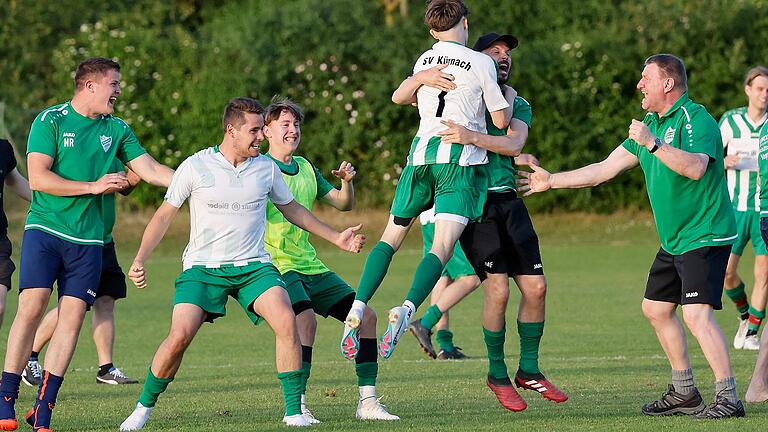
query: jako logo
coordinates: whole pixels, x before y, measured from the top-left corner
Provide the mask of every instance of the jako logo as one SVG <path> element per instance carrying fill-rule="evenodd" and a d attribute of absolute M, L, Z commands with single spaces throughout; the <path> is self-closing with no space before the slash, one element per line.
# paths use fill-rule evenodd
<path fill-rule="evenodd" d="M 538 263 L 533 266 L 534 269 L 541 269 L 543 267 L 541 263 Z"/>
<path fill-rule="evenodd" d="M 485 262 L 484 264 L 488 269 L 489 267 L 489 269 L 493 267 L 493 262 L 491 261 L 487 262 Z"/>
<path fill-rule="evenodd" d="M 693 298 L 698 296 L 700 294 L 697 292 L 689 292 L 691 293 L 686 293 L 685 296 L 687 298 Z"/>

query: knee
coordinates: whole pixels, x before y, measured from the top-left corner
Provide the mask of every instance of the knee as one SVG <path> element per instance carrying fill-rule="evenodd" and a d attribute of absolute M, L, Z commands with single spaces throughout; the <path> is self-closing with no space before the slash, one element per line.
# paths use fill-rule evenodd
<path fill-rule="evenodd" d="M 725 285 L 728 287 L 735 287 L 740 283 L 740 279 L 735 268 L 730 268 L 730 267 L 726 270 L 725 277 Z"/>
<path fill-rule="evenodd" d="M 662 310 L 644 301 L 642 305 L 642 310 L 644 315 L 651 325 L 655 327 L 661 323 L 671 318 L 671 314 L 674 314 L 674 310 L 670 312 L 666 310 Z"/>
<path fill-rule="evenodd" d="M 288 338 L 296 338 L 298 334 L 297 331 L 296 317 L 291 308 L 287 307 L 274 312 L 271 321 L 272 327 L 276 337 L 279 339 Z M 312 320 L 316 329 L 317 324 L 313 315 Z"/>
<path fill-rule="evenodd" d="M 508 284 L 498 283 L 491 283 L 490 280 L 487 284 L 485 291 L 486 291 L 486 295 L 491 302 L 499 304 L 500 303 L 506 304 L 508 301 L 510 293 Z"/>
<path fill-rule="evenodd" d="M 688 327 L 692 334 L 696 335 L 706 330 L 710 322 L 709 315 L 706 311 L 702 311 L 696 310 L 697 311 L 683 310 L 683 318 L 686 325 Z"/>
<path fill-rule="evenodd" d="M 367 328 L 373 327 L 375 330 L 377 322 L 377 317 L 375 312 L 371 307 L 366 306 L 364 312 L 362 323 L 362 327 Z"/>
<path fill-rule="evenodd" d="M 309 309 L 302 312 L 295 318 L 297 326 L 304 331 L 308 333 L 315 334 L 317 327 L 317 322 L 314 310 Z"/>
<path fill-rule="evenodd" d="M 171 352 L 175 354 L 179 354 L 184 352 L 191 342 L 194 336 L 191 332 L 184 330 L 178 329 L 176 330 L 171 330 L 170 334 L 166 340 L 167 346 Z"/>
<path fill-rule="evenodd" d="M 526 300 L 530 302 L 541 303 L 545 301 L 547 289 L 547 284 L 545 279 L 542 278 L 531 284 L 524 289 L 522 295 L 526 297 Z"/>

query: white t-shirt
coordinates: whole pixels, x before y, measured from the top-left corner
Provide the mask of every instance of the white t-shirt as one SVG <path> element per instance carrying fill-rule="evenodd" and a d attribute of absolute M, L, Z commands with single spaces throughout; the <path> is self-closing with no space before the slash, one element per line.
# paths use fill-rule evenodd
<path fill-rule="evenodd" d="M 185 160 L 176 170 L 164 200 L 174 207 L 180 208 L 185 200 L 189 199 L 191 219 L 190 240 L 183 254 L 183 266 L 185 270 L 196 265 L 214 268 L 229 264 L 240 266 L 255 262 L 272 262 L 264 247 L 267 199 L 278 205 L 288 204 L 294 199 L 277 166 L 270 158 L 262 155 L 248 159 L 235 168 L 215 147 L 199 151 Z"/>
<path fill-rule="evenodd" d="M 507 108 L 509 104 L 504 97 L 497 81 L 497 72 L 492 58 L 484 53 L 475 51 L 461 44 L 441 41 L 434 44 L 432 48 L 421 55 L 414 66 L 414 74 L 441 64 L 449 64 L 442 72 L 453 75 L 457 89 L 446 92 L 427 86 L 420 87 L 417 94 L 420 123 L 417 134 L 418 142 L 409 156 L 410 165 L 423 165 L 429 163 L 458 163 L 465 166 L 487 163 L 486 150 L 471 145 L 464 146 L 458 161 L 452 160 L 451 144 L 442 144 L 437 148 L 428 150 L 429 143 L 436 144 L 434 138 L 438 132 L 447 129 L 440 120 L 450 120 L 475 132 L 486 133 L 485 111 L 492 112 Z M 427 154 L 436 150 L 436 155 Z"/>

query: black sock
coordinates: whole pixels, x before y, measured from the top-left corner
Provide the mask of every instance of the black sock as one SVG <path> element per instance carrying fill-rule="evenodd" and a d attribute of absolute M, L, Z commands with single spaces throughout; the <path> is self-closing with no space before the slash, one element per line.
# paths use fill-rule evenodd
<path fill-rule="evenodd" d="M 29 361 L 38 361 L 39 357 L 39 352 L 36 352 L 34 351 L 30 354 Z"/>
<path fill-rule="evenodd" d="M 114 366 L 113 367 L 113 363 L 109 363 L 99 367 L 99 371 L 98 374 L 100 375 L 104 375 L 108 373 Z"/>

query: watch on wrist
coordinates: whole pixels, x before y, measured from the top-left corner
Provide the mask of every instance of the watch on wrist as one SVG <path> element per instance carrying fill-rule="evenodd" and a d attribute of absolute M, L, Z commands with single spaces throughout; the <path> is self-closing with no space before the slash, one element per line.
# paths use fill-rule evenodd
<path fill-rule="evenodd" d="M 657 151 L 659 148 L 663 146 L 663 144 L 660 138 L 656 137 L 654 140 L 654 144 L 652 148 L 649 151 L 649 153 L 653 153 Z"/>

